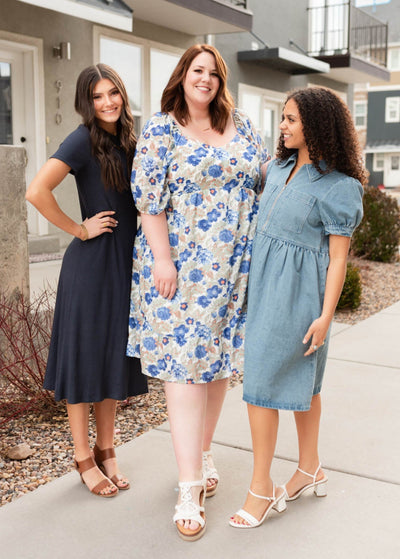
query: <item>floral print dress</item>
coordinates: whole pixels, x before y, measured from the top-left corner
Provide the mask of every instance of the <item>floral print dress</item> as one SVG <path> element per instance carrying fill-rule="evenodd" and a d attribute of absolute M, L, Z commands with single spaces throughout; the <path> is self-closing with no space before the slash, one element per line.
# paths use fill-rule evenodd
<path fill-rule="evenodd" d="M 131 178 L 132 191 L 138 211 L 156 216 L 165 210 L 167 219 L 172 258 L 178 271 L 177 290 L 172 300 L 161 297 L 155 288 L 152 271 L 153 255 L 140 226 L 134 246 L 129 335 L 127 355 L 141 358 L 143 372 L 149 376 L 180 383 L 204 383 L 226 378 L 243 368 L 244 354 L 245 299 L 252 246 L 258 208 L 257 192 L 261 182 L 261 166 L 268 158 L 260 138 L 245 115 L 237 110 L 233 112 L 236 133 L 232 140 L 222 147 L 215 147 L 184 136 L 175 120 L 169 114 L 157 113 L 146 123 L 138 143 Z"/>

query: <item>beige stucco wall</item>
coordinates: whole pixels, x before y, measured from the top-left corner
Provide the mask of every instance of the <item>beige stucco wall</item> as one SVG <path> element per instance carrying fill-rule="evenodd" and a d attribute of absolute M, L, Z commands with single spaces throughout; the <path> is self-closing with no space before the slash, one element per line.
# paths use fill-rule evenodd
<path fill-rule="evenodd" d="M 26 158 L 25 149 L 21 147 L 0 145 L 0 221 L 1 225 L 0 232 L 0 291 L 11 296 L 16 289 L 23 294 L 25 298 L 29 301 L 29 278 L 28 255 L 27 224 L 27 214 L 25 200 L 25 172 Z"/>

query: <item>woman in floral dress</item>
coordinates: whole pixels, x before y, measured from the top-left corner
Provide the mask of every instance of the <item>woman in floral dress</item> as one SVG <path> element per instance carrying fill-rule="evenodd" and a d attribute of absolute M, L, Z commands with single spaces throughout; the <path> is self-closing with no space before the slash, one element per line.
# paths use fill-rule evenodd
<path fill-rule="evenodd" d="M 212 461 L 210 446 L 230 376 L 243 368 L 244 329 L 245 317 L 244 303 L 258 203 L 256 193 L 262 178 L 262 167 L 267 158 L 260 139 L 247 117 L 236 109 L 226 86 L 227 67 L 216 49 L 208 45 L 195 45 L 184 53 L 163 93 L 160 112 L 155 115 L 145 125 L 138 143 L 132 174 L 132 191 L 142 219 L 134 250 L 129 343 L 127 353 L 141 358 L 144 374 L 164 381 L 173 442 L 179 470 L 180 494 L 174 518 L 180 536 L 189 540 L 199 539 L 205 530 L 204 497 L 215 494 L 219 478 Z"/>

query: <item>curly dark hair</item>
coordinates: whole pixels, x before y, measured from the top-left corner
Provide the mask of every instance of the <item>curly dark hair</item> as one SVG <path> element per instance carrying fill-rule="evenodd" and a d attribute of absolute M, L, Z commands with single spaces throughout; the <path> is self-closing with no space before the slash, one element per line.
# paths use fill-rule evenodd
<path fill-rule="evenodd" d="M 310 158 L 315 168 L 322 174 L 328 173 L 335 169 L 360 181 L 364 186 L 367 182 L 368 175 L 363 162 L 363 156 L 351 114 L 345 103 L 331 89 L 320 87 L 310 87 L 290 92 L 286 100 L 285 104 L 291 99 L 295 101 L 300 115 L 305 140 L 309 153 Z M 279 161 L 286 160 L 292 153 L 297 153 L 297 149 L 289 149 L 285 147 L 282 134 L 279 139 L 276 155 Z M 323 171 L 318 164 L 322 158 L 328 167 Z"/>
<path fill-rule="evenodd" d="M 96 85 L 102 79 L 109 79 L 118 90 L 123 100 L 121 115 L 117 123 L 118 134 L 122 149 L 126 152 L 128 168 L 129 170 L 132 164 L 136 145 L 136 139 L 134 131 L 134 123 L 125 87 L 117 72 L 107 65 L 100 63 L 83 69 L 77 80 L 75 98 L 75 109 L 82 117 L 83 123 L 89 130 L 92 150 L 93 154 L 100 162 L 102 180 L 106 187 L 119 191 L 130 190 L 129 176 L 125 176 L 120 157 L 114 148 L 114 144 L 109 135 L 99 125 L 95 116 L 93 97 L 93 92 Z"/>

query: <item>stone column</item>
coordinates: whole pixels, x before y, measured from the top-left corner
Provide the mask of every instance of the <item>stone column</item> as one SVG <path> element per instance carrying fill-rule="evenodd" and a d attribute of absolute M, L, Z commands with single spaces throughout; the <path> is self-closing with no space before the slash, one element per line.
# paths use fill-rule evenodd
<path fill-rule="evenodd" d="M 27 213 L 25 197 L 25 179 L 26 153 L 23 147 L 0 145 L 0 291 L 11 296 L 19 290 L 29 302 L 29 267 L 27 225 Z"/>

